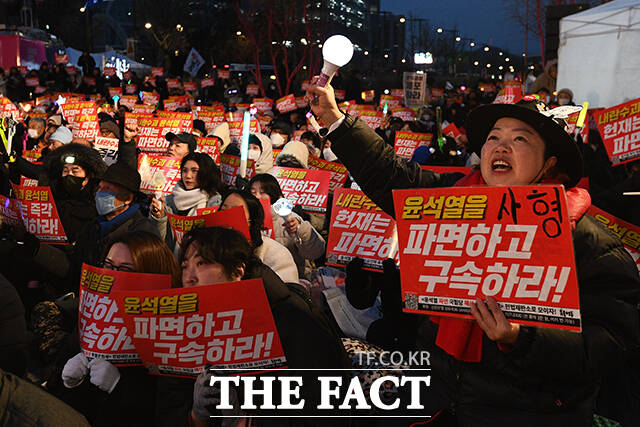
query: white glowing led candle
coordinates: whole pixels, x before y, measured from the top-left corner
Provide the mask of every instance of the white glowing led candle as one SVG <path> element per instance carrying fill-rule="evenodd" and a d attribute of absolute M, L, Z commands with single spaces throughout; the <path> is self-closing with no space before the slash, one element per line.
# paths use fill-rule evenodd
<path fill-rule="evenodd" d="M 353 55 L 353 45 L 347 37 L 340 35 L 335 35 L 330 37 L 329 37 L 323 45 L 322 50 L 324 62 L 317 85 L 322 87 L 326 86 L 329 81 L 338 69 L 339 68 L 347 64 L 351 59 Z"/>

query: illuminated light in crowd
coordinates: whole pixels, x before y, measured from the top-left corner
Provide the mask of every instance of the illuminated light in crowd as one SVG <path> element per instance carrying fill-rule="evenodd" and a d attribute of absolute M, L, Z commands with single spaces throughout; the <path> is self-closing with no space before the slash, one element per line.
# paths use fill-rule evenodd
<path fill-rule="evenodd" d="M 435 31 L 438 31 L 436 32 L 440 34 L 444 31 L 443 30 L 442 28 L 439 28 Z"/>
<path fill-rule="evenodd" d="M 400 23 L 404 23 L 406 22 L 406 18 L 404 17 L 400 17 L 399 21 Z"/>
<path fill-rule="evenodd" d="M 384 92 L 384 94 L 388 95 L 389 93 L 389 89 L 385 89 Z"/>
<path fill-rule="evenodd" d="M 506 59 L 505 57 L 505 62 L 509 62 L 510 60 L 511 59 L 507 57 Z"/>
<path fill-rule="evenodd" d="M 491 68 L 491 64 L 489 62 L 486 66 L 487 68 Z"/>
<path fill-rule="evenodd" d="M 482 49 L 486 52 L 488 52 L 490 50 L 488 46 L 486 46 Z"/>
<path fill-rule="evenodd" d="M 181 24 L 177 24 L 176 26 L 176 30 L 179 32 L 181 32 L 185 29 L 184 28 Z"/>
<path fill-rule="evenodd" d="M 303 65 L 303 70 L 306 70 L 307 68 L 306 64 L 304 67 Z"/>
<path fill-rule="evenodd" d="M 86 9 L 84 6 L 80 8 L 80 12 L 83 13 L 84 13 Z"/>
<path fill-rule="evenodd" d="M 403 58 L 401 61 L 402 63 L 406 63 L 406 59 Z"/>
<path fill-rule="evenodd" d="M 241 36 L 242 34 L 242 32 L 241 31 L 237 31 L 236 34 L 237 36 Z"/>
<path fill-rule="evenodd" d="M 473 47 L 475 47 L 475 43 L 474 42 L 470 42 L 470 46 Z"/>
<path fill-rule="evenodd" d="M 503 70 L 503 66 L 501 65 L 497 68 L 499 68 L 499 70 Z"/>
<path fill-rule="evenodd" d="M 369 52 L 365 50 L 364 53 L 365 57 L 366 56 L 370 53 Z"/>
<path fill-rule="evenodd" d="M 474 66 L 478 66 L 479 64 L 479 62 L 478 61 L 474 61 L 473 65 L 474 63 Z"/>
<path fill-rule="evenodd" d="M 143 57 L 142 56 L 141 61 L 144 61 L 146 59 Z"/>
<path fill-rule="evenodd" d="M 321 48 L 323 47 L 323 44 L 319 43 L 321 44 L 318 44 L 318 47 Z"/>
<path fill-rule="evenodd" d="M 466 86 L 462 85 L 460 88 L 460 90 L 465 91 L 466 90 Z"/>
<path fill-rule="evenodd" d="M 224 67 L 225 69 L 229 69 L 229 64 L 225 64 Z"/>
<path fill-rule="evenodd" d="M 384 54 L 384 57 L 385 59 L 390 57 L 389 56 L 388 54 Z"/>
<path fill-rule="evenodd" d="M 499 56 L 503 56 L 503 52 L 499 52 Z"/>
<path fill-rule="evenodd" d="M 272 74 L 269 78 L 272 80 L 276 80 L 276 76 Z"/>
<path fill-rule="evenodd" d="M 307 44 L 307 40 L 305 38 L 301 38 L 300 41 L 302 44 L 306 46 Z"/>
<path fill-rule="evenodd" d="M 152 24 L 148 22 L 146 23 L 145 24 L 145 28 L 148 30 L 152 28 Z"/>
<path fill-rule="evenodd" d="M 458 36 L 455 38 L 456 42 L 460 42 L 462 40 L 460 36 Z"/>

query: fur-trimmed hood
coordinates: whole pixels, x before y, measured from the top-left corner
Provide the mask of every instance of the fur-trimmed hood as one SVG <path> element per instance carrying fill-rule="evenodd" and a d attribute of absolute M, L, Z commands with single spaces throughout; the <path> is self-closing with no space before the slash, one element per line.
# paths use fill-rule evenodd
<path fill-rule="evenodd" d="M 93 179 L 99 179 L 106 170 L 107 166 L 102 159 L 98 151 L 84 145 L 75 143 L 70 144 L 60 147 L 50 152 L 44 160 L 44 176 L 40 177 L 39 184 L 52 186 L 56 183 L 61 180 L 61 176 L 65 158 L 69 156 L 74 156 L 76 163 L 84 168 L 88 176 Z"/>

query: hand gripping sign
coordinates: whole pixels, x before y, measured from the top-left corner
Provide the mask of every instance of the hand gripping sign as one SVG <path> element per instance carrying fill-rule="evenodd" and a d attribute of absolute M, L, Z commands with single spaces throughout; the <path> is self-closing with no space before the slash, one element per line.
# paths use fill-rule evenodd
<path fill-rule="evenodd" d="M 566 201 L 563 186 L 538 186 L 513 187 L 460 187 L 437 189 L 394 190 L 393 194 L 399 239 L 402 291 L 405 311 L 471 319 L 469 304 L 477 298 L 494 297 L 499 303 L 506 317 L 517 323 L 576 331 L 581 331 L 581 320 L 574 254 Z"/>
<path fill-rule="evenodd" d="M 171 288 L 172 277 L 169 275 L 126 272 L 104 269 L 83 264 L 80 281 L 80 297 L 78 319 L 80 346 L 87 357 L 105 359 L 117 365 L 141 365 L 141 360 L 136 352 L 131 339 L 132 331 L 125 326 L 116 302 L 112 296 L 112 291 L 145 290 L 158 290 Z"/>
<path fill-rule="evenodd" d="M 143 154 L 139 156 L 138 165 L 138 170 L 141 176 L 141 180 L 140 191 L 144 193 L 152 196 L 159 192 L 166 195 L 171 194 L 175 186 L 181 177 L 180 164 L 180 160 L 176 158 L 154 155 Z"/>
<path fill-rule="evenodd" d="M 67 242 L 67 238 L 62 226 L 50 188 L 41 186 L 29 187 L 13 186 L 17 201 L 13 205 L 19 209 L 19 213 L 25 228 L 29 233 L 34 234 L 40 241 L 53 244 L 56 243 L 62 244 Z M 7 206 L 12 205 L 11 199 L 3 198 L 0 201 Z"/>
<path fill-rule="evenodd" d="M 247 219 L 243 210 L 240 206 L 229 209 L 215 212 L 198 214 L 193 216 L 180 216 L 169 213 L 167 215 L 172 232 L 176 241 L 180 246 L 183 237 L 187 232 L 194 228 L 209 227 L 214 227 L 218 226 L 233 229 L 243 234 L 247 241 L 251 242 Z"/>
<path fill-rule="evenodd" d="M 414 151 L 420 146 L 424 145 L 429 146 L 432 140 L 433 136 L 432 134 L 412 132 L 402 131 L 398 131 L 395 135 L 395 139 L 394 146 L 396 153 L 398 156 L 408 160 L 412 158 Z"/>
<path fill-rule="evenodd" d="M 616 234 L 621 240 L 625 248 L 630 254 L 636 263 L 636 265 L 640 271 L 640 227 L 622 220 L 600 209 L 593 205 L 591 205 L 587 213 L 592 216 L 610 231 Z"/>
<path fill-rule="evenodd" d="M 329 236 L 327 246 L 327 264 L 337 266 L 346 266 L 355 256 L 364 259 L 364 268 L 369 270 L 382 271 L 382 264 L 385 259 L 392 258 L 399 264 L 398 251 L 398 241 L 395 221 L 378 207 L 366 196 L 361 191 L 341 188 L 334 193 Z"/>
<path fill-rule="evenodd" d="M 312 170 L 282 167 L 274 167 L 272 174 L 275 176 L 279 183 L 285 198 L 289 200 L 295 205 L 301 205 L 304 210 L 308 212 L 326 212 L 330 177 L 330 172 L 322 170 Z"/>
<path fill-rule="evenodd" d="M 595 119 L 599 131 L 601 135 L 607 152 L 613 165 L 621 164 L 634 160 L 640 156 L 640 98 L 595 113 Z"/>
<path fill-rule="evenodd" d="M 218 369 L 255 370 L 264 370 L 284 367 L 287 363 L 261 279 L 250 280 L 159 291 L 128 291 L 115 293 L 125 324 L 133 333 L 132 337 L 136 350 L 151 373 L 184 376 L 197 376 L 208 364 Z"/>

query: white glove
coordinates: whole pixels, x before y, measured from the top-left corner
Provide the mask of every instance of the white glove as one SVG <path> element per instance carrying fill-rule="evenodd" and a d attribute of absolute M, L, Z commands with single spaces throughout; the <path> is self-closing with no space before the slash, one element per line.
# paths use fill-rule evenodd
<path fill-rule="evenodd" d="M 111 393 L 117 384 L 120 378 L 119 369 L 104 359 L 95 358 L 90 361 L 88 365 L 90 372 L 90 382 L 102 390 L 108 393 Z"/>
<path fill-rule="evenodd" d="M 89 367 L 88 366 L 89 362 L 85 355 L 81 352 L 67 361 L 63 369 L 61 376 L 63 380 L 63 384 L 68 388 L 74 388 L 80 384 L 89 371 Z"/>

